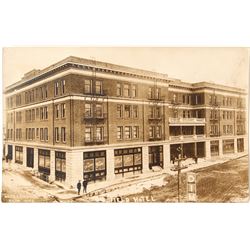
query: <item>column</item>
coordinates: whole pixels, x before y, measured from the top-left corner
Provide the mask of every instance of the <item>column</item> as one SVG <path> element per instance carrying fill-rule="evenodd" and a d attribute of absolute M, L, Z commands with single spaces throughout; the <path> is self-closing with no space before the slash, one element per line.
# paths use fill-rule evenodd
<path fill-rule="evenodd" d="M 76 188 L 77 183 L 80 179 L 81 182 L 83 179 L 83 152 L 81 151 L 70 151 L 66 152 L 66 178 L 65 182 L 69 187 Z"/>
<path fill-rule="evenodd" d="M 211 158 L 211 154 L 210 141 L 205 141 L 205 148 L 206 158 L 205 156 L 206 160 L 207 160 Z"/>
<path fill-rule="evenodd" d="M 219 139 L 219 156 L 222 157 L 223 155 L 223 143 L 222 139 Z"/>
<path fill-rule="evenodd" d="M 51 182 L 55 181 L 55 152 L 54 150 L 50 150 L 50 171 L 49 182 Z"/>
<path fill-rule="evenodd" d="M 234 138 L 234 153 L 238 153 L 237 146 L 237 138 Z"/>
<path fill-rule="evenodd" d="M 34 171 L 38 171 L 38 149 L 36 148 L 34 148 L 34 169 L 33 167 Z"/>
<path fill-rule="evenodd" d="M 165 170 L 170 167 L 170 145 L 168 144 L 164 144 L 163 147 L 163 162 L 164 160 L 163 165 L 163 169 Z"/>
<path fill-rule="evenodd" d="M 23 146 L 23 167 L 26 167 L 27 165 L 27 147 Z"/>
<path fill-rule="evenodd" d="M 150 172 L 149 165 L 149 147 L 147 146 L 143 146 L 142 149 L 142 159 L 143 169 L 143 173 L 146 173 Z"/>
<path fill-rule="evenodd" d="M 107 149 L 106 152 L 106 163 L 107 161 L 106 170 L 106 178 L 107 180 L 111 180 L 115 179 L 115 167 L 114 154 L 114 150 L 112 149 Z"/>

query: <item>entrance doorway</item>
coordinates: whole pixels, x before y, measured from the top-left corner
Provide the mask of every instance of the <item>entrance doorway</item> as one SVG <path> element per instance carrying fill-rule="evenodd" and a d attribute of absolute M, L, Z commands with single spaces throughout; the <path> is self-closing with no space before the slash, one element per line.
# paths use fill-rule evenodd
<path fill-rule="evenodd" d="M 27 147 L 27 154 L 26 152 L 27 156 L 27 167 L 33 168 L 34 166 L 34 149 L 32 148 Z"/>
<path fill-rule="evenodd" d="M 162 168 L 163 168 L 163 146 L 150 146 L 149 149 L 149 169 L 152 169 L 153 166 L 158 166 Z"/>

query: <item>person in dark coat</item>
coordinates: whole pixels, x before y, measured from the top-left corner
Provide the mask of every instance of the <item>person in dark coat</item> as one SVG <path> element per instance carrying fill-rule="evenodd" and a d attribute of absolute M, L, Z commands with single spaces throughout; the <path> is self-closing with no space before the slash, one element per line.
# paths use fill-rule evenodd
<path fill-rule="evenodd" d="M 84 179 L 82 184 L 83 186 L 83 194 L 84 192 L 87 193 L 87 187 L 88 183 L 87 179 Z"/>
<path fill-rule="evenodd" d="M 80 195 L 81 185 L 81 181 L 79 180 L 78 184 L 77 182 L 78 195 Z"/>

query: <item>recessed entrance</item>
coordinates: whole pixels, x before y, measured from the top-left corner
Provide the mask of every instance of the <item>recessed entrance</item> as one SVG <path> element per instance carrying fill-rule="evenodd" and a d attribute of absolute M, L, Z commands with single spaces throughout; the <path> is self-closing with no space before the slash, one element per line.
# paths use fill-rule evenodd
<path fill-rule="evenodd" d="M 152 167 L 157 166 L 163 168 L 163 146 L 150 146 L 149 149 L 149 169 L 152 169 Z"/>
<path fill-rule="evenodd" d="M 34 166 L 34 149 L 32 148 L 27 147 L 27 153 L 26 151 L 27 159 L 27 167 L 29 167 L 33 168 Z"/>

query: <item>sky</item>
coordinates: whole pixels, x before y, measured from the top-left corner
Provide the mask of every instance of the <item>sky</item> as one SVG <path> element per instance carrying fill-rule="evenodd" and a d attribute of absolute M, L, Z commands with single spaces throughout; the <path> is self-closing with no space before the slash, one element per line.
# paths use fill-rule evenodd
<path fill-rule="evenodd" d="M 3 85 L 7 86 L 20 80 L 24 74 L 33 69 L 42 69 L 63 59 L 69 56 L 74 56 L 97 60 L 127 66 L 169 74 L 167 75 L 171 78 L 176 78 L 186 82 L 195 82 L 206 81 L 214 83 L 244 88 L 248 88 L 249 76 L 249 50 L 246 48 L 197 48 L 151 47 L 19 47 L 3 48 Z"/>

